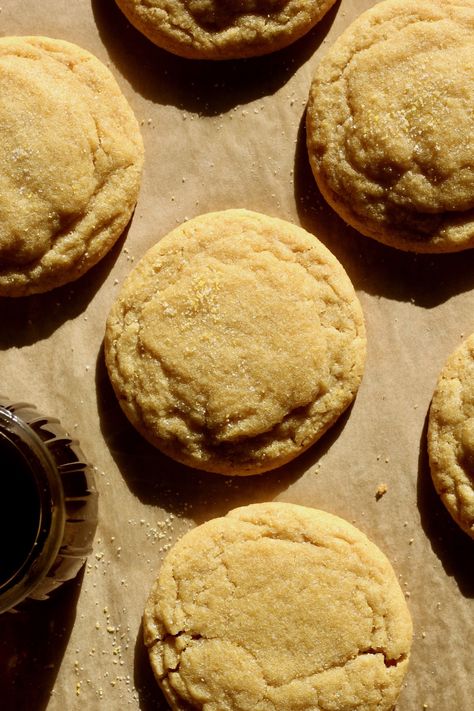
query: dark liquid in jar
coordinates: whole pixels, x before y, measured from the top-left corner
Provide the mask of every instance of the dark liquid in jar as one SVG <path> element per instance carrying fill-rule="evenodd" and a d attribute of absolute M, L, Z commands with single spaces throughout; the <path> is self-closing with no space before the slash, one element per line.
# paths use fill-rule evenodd
<path fill-rule="evenodd" d="M 40 506 L 40 495 L 29 463 L 22 452 L 0 431 L 1 492 L 2 504 L 0 518 L 0 585 L 9 581 L 23 566 L 28 559 L 34 548 L 38 535 L 41 521 Z"/>
<path fill-rule="evenodd" d="M 26 597 L 37 600 L 45 599 L 57 587 L 76 576 L 90 552 L 97 523 L 97 496 L 92 468 L 87 462 L 77 441 L 70 438 L 56 419 L 41 415 L 34 407 L 26 403 L 4 404 L 0 402 L 0 613 L 17 605 Z"/>

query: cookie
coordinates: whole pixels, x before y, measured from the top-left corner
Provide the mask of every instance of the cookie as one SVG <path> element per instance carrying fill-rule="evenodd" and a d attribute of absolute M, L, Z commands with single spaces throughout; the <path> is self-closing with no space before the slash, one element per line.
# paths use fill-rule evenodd
<path fill-rule="evenodd" d="M 143 145 L 137 121 L 109 70 L 90 53 L 71 43 L 44 37 L 5 37 L 0 39 L 0 122 L 2 129 L 0 136 L 0 296 L 19 296 L 46 291 L 76 279 L 101 259 L 116 241 L 129 221 L 138 195 L 143 159 Z"/>
<path fill-rule="evenodd" d="M 128 277 L 110 313 L 106 326 L 105 355 L 110 379 L 123 410 L 135 427 L 155 446 L 178 461 L 192 467 L 218 473 L 243 475 L 259 473 L 282 465 L 304 451 L 324 433 L 354 398 L 362 376 L 365 354 L 365 331 L 361 307 L 348 277 L 335 257 L 313 236 L 291 223 L 246 210 L 229 210 L 199 216 L 178 227 L 149 250 Z"/>
<path fill-rule="evenodd" d="M 307 111 L 307 142 L 311 166 L 321 193 L 338 214 L 361 233 L 393 247 L 414 252 L 453 252 L 472 247 L 474 243 L 474 112 L 474 0 L 385 0 L 361 15 L 337 40 L 320 64 L 311 87 Z"/>
<path fill-rule="evenodd" d="M 116 0 L 118 5 L 132 24 L 158 46 L 173 53 L 187 58 L 219 60 L 263 55 L 285 47 L 295 41 L 310 30 L 334 4 L 335 0 L 242 0 L 236 3 L 231 0 L 180 0 L 176 3 L 169 0 Z"/>
<path fill-rule="evenodd" d="M 389 711 L 396 701 L 408 664 L 412 633 L 411 618 L 396 576 L 386 556 L 360 531 L 342 519 L 319 510 L 285 503 L 266 503 L 242 507 L 189 531 L 167 554 L 146 605 L 143 628 L 153 672 L 172 709 L 176 711 L 200 710 L 213 711 L 286 711 L 328 709 L 335 711 Z"/>
<path fill-rule="evenodd" d="M 453 518 L 464 531 L 474 539 L 474 333 L 449 357 L 440 374 L 430 407 L 428 431 L 428 448 L 431 473 L 436 490 Z"/>

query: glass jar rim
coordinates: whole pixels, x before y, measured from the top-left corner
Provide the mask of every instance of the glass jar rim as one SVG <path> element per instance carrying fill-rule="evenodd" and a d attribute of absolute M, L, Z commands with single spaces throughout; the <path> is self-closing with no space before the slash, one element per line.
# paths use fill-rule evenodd
<path fill-rule="evenodd" d="M 34 542 L 29 554 L 13 576 L 0 587 L 0 613 L 12 608 L 25 599 L 39 584 L 49 571 L 57 556 L 60 548 L 65 526 L 64 492 L 59 473 L 52 455 L 45 444 L 28 423 L 6 407 L 0 405 L 0 425 L 6 435 L 11 432 L 22 444 L 12 443 L 22 452 L 21 445 L 32 455 L 36 466 L 29 467 L 39 493 L 40 518 L 43 523 L 47 523 L 47 531 L 40 525 L 37 530 Z"/>

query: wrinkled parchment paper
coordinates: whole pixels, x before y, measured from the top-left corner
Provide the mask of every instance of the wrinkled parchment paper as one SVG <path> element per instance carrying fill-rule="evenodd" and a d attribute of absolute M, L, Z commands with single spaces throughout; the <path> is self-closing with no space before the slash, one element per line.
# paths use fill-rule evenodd
<path fill-rule="evenodd" d="M 474 252 L 433 257 L 405 254 L 377 244 L 348 228 L 324 203 L 312 179 L 306 155 L 303 117 L 311 78 L 321 56 L 350 21 L 374 3 L 369 0 L 340 0 L 312 33 L 284 51 L 258 59 L 213 64 L 180 59 L 156 48 L 129 25 L 112 0 L 46 0 L 40 1 L 0 0 L 1 34 L 41 34 L 72 41 L 95 53 L 113 72 L 141 123 L 147 155 L 140 199 L 130 227 L 109 255 L 82 280 L 42 296 L 0 300 L 0 389 L 16 400 L 27 400 L 60 419 L 94 464 L 100 497 L 100 520 L 92 555 L 79 579 L 64 585 L 51 600 L 0 617 L 0 707 L 2 711 L 151 710 L 168 708 L 155 685 L 141 639 L 141 614 L 151 583 L 168 548 L 189 528 L 242 504 L 274 499 L 319 507 L 351 520 L 386 552 L 398 574 L 413 616 L 415 635 L 410 668 L 397 708 L 401 710 L 471 711 L 474 707 L 473 646 L 474 544 L 451 520 L 434 493 L 427 466 L 425 425 L 432 391 L 444 359 L 474 328 Z M 114 397 L 103 363 L 102 341 L 106 316 L 125 276 L 146 250 L 179 222 L 203 212 L 231 207 L 246 207 L 293 221 L 315 233 L 344 264 L 359 294 L 367 321 L 368 355 L 364 379 L 354 406 L 315 447 L 283 469 L 261 476 L 235 480 L 191 471 L 170 461 L 147 444 L 125 420 Z M 382 483 L 387 492 L 377 500 L 376 493 Z"/>

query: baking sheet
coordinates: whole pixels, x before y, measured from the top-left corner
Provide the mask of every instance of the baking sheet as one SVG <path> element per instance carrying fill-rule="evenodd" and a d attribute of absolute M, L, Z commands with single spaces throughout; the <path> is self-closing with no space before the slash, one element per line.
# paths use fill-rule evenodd
<path fill-rule="evenodd" d="M 426 416 L 438 372 L 448 354 L 474 329 L 474 252 L 455 255 L 421 256 L 405 254 L 377 244 L 351 230 L 325 205 L 312 179 L 306 155 L 303 116 L 311 78 L 320 57 L 351 20 L 374 3 L 369 0 L 340 0 L 311 33 L 282 52 L 262 58 L 213 64 L 180 59 L 156 48 L 129 25 L 112 0 L 45 0 L 40 3 L 1 0 L 0 23 L 2 35 L 42 34 L 75 42 L 97 55 L 112 70 L 141 123 L 146 152 L 144 178 L 136 212 L 126 234 L 99 265 L 77 282 L 44 295 L 17 299 L 0 299 L 0 387 L 13 399 L 33 401 L 42 411 L 57 417 L 78 439 L 95 468 L 100 498 L 100 520 L 92 555 L 79 579 L 64 585 L 51 600 L 0 617 L 0 706 L 3 711 L 96 709 L 153 711 L 167 708 L 153 680 L 141 639 L 140 621 L 145 598 L 165 552 L 187 529 L 241 504 L 274 499 L 324 508 L 353 522 L 387 553 L 398 574 L 412 613 L 415 633 L 411 664 L 397 708 L 403 710 L 471 711 L 474 701 L 473 647 L 474 543 L 454 525 L 433 492 L 425 456 Z M 368 356 L 363 382 L 354 406 L 315 447 L 281 470 L 257 477 L 234 479 L 199 473 L 175 464 L 148 445 L 131 427 L 119 410 L 105 371 L 102 348 L 105 318 L 125 276 L 148 248 L 181 221 L 206 211 L 242 206 L 293 221 L 315 233 L 341 260 L 355 285 L 367 318 Z M 386 484 L 386 495 L 376 499 L 379 484 Z"/>

